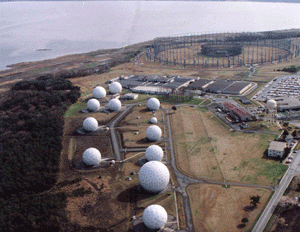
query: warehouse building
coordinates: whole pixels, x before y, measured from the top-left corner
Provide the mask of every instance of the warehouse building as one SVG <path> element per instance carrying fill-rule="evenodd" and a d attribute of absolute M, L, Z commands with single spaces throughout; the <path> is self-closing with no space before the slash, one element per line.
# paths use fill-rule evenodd
<path fill-rule="evenodd" d="M 236 122 L 252 121 L 256 120 L 254 116 L 253 116 L 249 113 L 243 109 L 233 104 L 228 102 L 225 102 L 221 104 L 220 103 L 219 108 L 221 108 L 224 112 L 228 113 L 231 118 Z"/>
<path fill-rule="evenodd" d="M 180 89 L 181 88 L 186 87 L 192 82 L 194 82 L 197 77 L 180 77 L 175 75 L 173 76 L 168 77 L 164 76 L 157 76 L 137 75 L 133 75 L 129 76 L 121 76 L 117 79 L 114 81 L 120 82 L 124 89 L 125 88 L 131 90 L 132 92 L 148 94 L 167 94 Z"/>

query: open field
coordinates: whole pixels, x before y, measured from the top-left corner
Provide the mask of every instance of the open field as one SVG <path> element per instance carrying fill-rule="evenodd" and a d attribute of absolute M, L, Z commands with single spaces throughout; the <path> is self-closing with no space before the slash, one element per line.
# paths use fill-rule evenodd
<path fill-rule="evenodd" d="M 187 190 L 189 195 L 195 231 L 208 232 L 208 231 L 221 232 L 228 231 L 232 232 L 239 231 L 249 231 L 257 217 L 266 204 L 271 192 L 270 190 L 256 188 L 238 187 L 230 186 L 230 188 L 225 188 L 219 185 L 201 184 L 188 186 Z M 244 207 L 250 206 L 250 197 L 260 195 L 260 202 L 255 209 L 246 212 Z M 243 226 L 241 220 L 246 217 L 249 221 Z"/>
<path fill-rule="evenodd" d="M 251 134 L 236 132 L 229 132 L 226 126 L 208 111 L 202 113 L 198 108 L 184 107 L 180 107 L 171 117 L 173 136 L 177 166 L 182 172 L 192 177 L 223 181 L 223 177 L 228 181 L 257 184 L 274 185 L 285 171 L 287 167 L 272 160 L 263 158 L 265 150 L 268 148 L 269 140 L 273 140 L 277 136 L 265 134 Z"/>

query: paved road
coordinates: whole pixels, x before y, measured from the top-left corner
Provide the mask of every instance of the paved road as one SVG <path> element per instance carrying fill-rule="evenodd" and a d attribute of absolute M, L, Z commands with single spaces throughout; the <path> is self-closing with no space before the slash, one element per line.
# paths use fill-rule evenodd
<path fill-rule="evenodd" d="M 116 159 L 116 160 L 121 161 L 122 159 L 122 157 L 120 151 L 119 143 L 115 130 L 115 124 L 121 120 L 124 116 L 134 105 L 128 105 L 124 111 L 120 114 L 118 116 L 112 123 L 111 121 L 110 127 L 109 125 L 111 136 L 112 144 L 114 152 Z"/>
<path fill-rule="evenodd" d="M 295 175 L 300 173 L 300 153 L 298 150 L 298 154 L 294 155 L 294 159 L 289 168 L 286 172 L 276 189 L 274 194 L 257 222 L 252 231 L 255 232 L 262 232 L 267 224 L 275 209 L 281 197 L 290 183 L 292 179 Z"/>

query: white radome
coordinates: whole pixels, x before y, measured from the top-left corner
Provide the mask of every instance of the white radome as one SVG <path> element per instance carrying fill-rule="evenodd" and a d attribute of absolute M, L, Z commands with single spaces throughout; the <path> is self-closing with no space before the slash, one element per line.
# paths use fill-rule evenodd
<path fill-rule="evenodd" d="M 158 121 L 156 117 L 152 117 L 150 120 L 150 123 L 153 124 L 157 124 Z"/>
<path fill-rule="evenodd" d="M 97 99 L 100 99 L 106 97 L 106 91 L 103 87 L 99 86 L 98 86 L 94 88 L 93 93 L 93 97 Z"/>
<path fill-rule="evenodd" d="M 88 100 L 87 104 L 87 108 L 89 111 L 93 111 L 93 112 L 97 111 L 100 107 L 100 102 L 96 99 L 91 99 L 89 100 Z"/>
<path fill-rule="evenodd" d="M 270 111 L 272 111 L 276 109 L 277 105 L 276 101 L 272 99 L 268 100 L 266 104 L 266 108 Z"/>
<path fill-rule="evenodd" d="M 95 148 L 89 148 L 85 150 L 82 157 L 84 163 L 88 165 L 96 165 L 100 163 L 101 159 L 101 153 Z"/>
<path fill-rule="evenodd" d="M 158 161 L 150 161 L 148 162 L 142 166 L 139 172 L 139 177 L 138 175 L 140 185 L 146 190 L 150 192 L 156 193 L 161 191 L 165 189 L 167 186 L 169 182 L 170 178 L 170 174 L 168 169 L 162 162 Z"/>
<path fill-rule="evenodd" d="M 160 106 L 160 101 L 156 98 L 150 98 L 147 102 L 147 107 L 149 110 L 154 111 L 158 110 Z"/>
<path fill-rule="evenodd" d="M 159 127 L 155 125 L 152 125 L 148 127 L 146 131 L 146 135 L 149 140 L 152 141 L 158 141 L 162 135 L 162 131 L 161 131 L 160 127 Z"/>
<path fill-rule="evenodd" d="M 113 94 L 120 93 L 122 90 L 122 85 L 118 82 L 114 82 L 112 83 L 111 83 L 109 87 L 109 91 Z"/>
<path fill-rule="evenodd" d="M 145 152 L 145 156 L 148 161 L 161 161 L 163 159 L 163 155 L 164 155 L 163 151 L 161 147 L 157 145 L 152 145 L 148 147 Z"/>
<path fill-rule="evenodd" d="M 95 131 L 98 127 L 98 122 L 95 118 L 91 117 L 86 118 L 83 122 L 83 128 L 87 131 L 91 132 Z"/>
<path fill-rule="evenodd" d="M 150 229 L 162 229 L 165 225 L 167 223 L 168 215 L 166 211 L 162 206 L 155 204 L 148 206 L 144 211 L 142 217 L 144 225 Z"/>
<path fill-rule="evenodd" d="M 111 99 L 108 104 L 109 109 L 112 111 L 117 111 L 121 109 L 121 104 L 120 100 L 116 99 Z"/>

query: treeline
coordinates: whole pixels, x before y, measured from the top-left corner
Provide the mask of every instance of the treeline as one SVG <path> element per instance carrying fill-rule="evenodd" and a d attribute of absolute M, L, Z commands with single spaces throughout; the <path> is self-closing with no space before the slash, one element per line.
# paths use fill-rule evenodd
<path fill-rule="evenodd" d="M 63 117 L 64 113 L 71 104 L 76 102 L 80 95 L 80 88 L 75 86 L 68 80 L 60 78 L 43 77 L 32 81 L 22 81 L 15 84 L 6 99 L 0 105 L 0 161 L 1 165 L 0 174 L 0 222 L 2 231 L 41 231 L 47 229 L 51 229 L 56 232 L 60 226 L 61 220 L 65 220 L 65 213 L 66 195 L 63 193 L 41 193 L 49 189 L 55 184 L 59 167 L 59 161 L 62 148 L 63 125 L 64 123 Z"/>
<path fill-rule="evenodd" d="M 276 71 L 281 71 L 293 73 L 297 73 L 300 69 L 300 66 L 296 67 L 297 66 L 293 65 L 289 67 L 285 67 L 281 69 L 277 69 Z"/>

